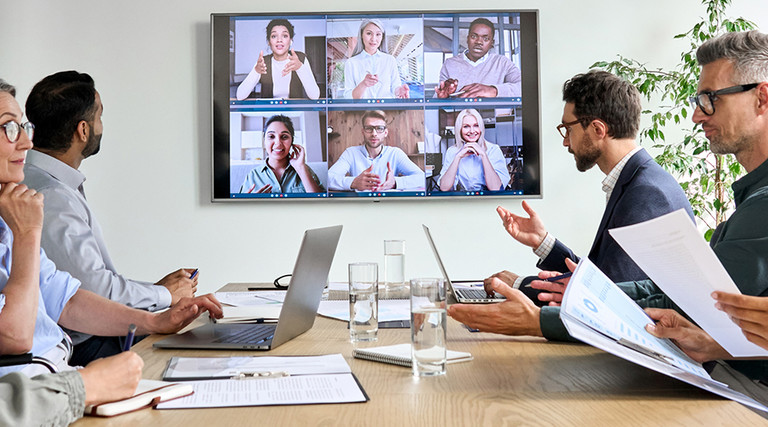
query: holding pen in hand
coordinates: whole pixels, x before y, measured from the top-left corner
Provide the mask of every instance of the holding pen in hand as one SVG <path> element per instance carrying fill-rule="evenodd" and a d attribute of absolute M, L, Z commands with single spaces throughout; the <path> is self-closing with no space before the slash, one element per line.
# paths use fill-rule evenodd
<path fill-rule="evenodd" d="M 130 324 L 129 329 L 125 339 L 125 342 L 123 347 L 123 351 L 129 351 L 131 348 L 134 339 L 135 333 L 137 328 L 135 324 Z"/>

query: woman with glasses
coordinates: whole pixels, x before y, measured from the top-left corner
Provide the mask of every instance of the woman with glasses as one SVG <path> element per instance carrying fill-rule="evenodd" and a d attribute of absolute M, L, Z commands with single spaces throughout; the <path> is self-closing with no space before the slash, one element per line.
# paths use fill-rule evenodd
<path fill-rule="evenodd" d="M 371 19 L 362 21 L 352 57 L 347 61 L 344 67 L 345 85 L 343 97 L 350 99 L 409 98 L 409 89 L 407 85 L 402 83 L 395 57 L 387 53 L 386 40 L 386 33 L 383 23 L 377 19 Z"/>
<path fill-rule="evenodd" d="M 283 115 L 275 115 L 268 119 L 265 126 L 263 145 L 267 158 L 266 162 L 255 167 L 246 177 L 240 189 L 240 193 L 310 193 L 324 192 L 325 190 L 319 179 L 314 172 L 306 163 L 305 147 L 297 144 L 293 144 L 295 135 L 294 127 L 291 119 Z"/>
<path fill-rule="evenodd" d="M 465 109 L 458 114 L 455 124 L 456 144 L 448 149 L 445 154 L 439 183 L 440 191 L 476 191 L 481 190 L 500 191 L 505 189 L 510 180 L 509 174 L 504 156 L 498 145 L 486 141 L 484 137 L 484 123 L 482 117 L 476 109 Z"/>
<path fill-rule="evenodd" d="M 267 24 L 266 37 L 271 53 L 265 55 L 262 50 L 253 68 L 237 89 L 236 96 L 237 100 L 244 100 L 250 96 L 257 84 L 261 83 L 260 98 L 306 98 L 315 100 L 319 98 L 320 91 L 306 55 L 302 52 L 293 50 L 291 46 L 295 34 L 293 25 L 287 19 L 274 19 Z"/>

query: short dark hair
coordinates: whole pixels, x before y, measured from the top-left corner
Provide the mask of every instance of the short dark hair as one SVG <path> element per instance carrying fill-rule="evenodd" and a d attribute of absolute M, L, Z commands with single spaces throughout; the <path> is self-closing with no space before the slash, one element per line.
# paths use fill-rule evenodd
<path fill-rule="evenodd" d="M 63 71 L 45 77 L 34 86 L 27 99 L 25 107 L 27 116 L 35 125 L 35 146 L 42 148 L 60 152 L 68 150 L 71 145 L 72 137 L 80 121 L 90 122 L 95 119 L 96 107 L 95 99 L 96 91 L 93 79 L 87 74 L 74 71 Z"/>
<path fill-rule="evenodd" d="M 380 110 L 369 110 L 364 113 L 361 118 L 361 122 L 364 126 L 365 124 L 366 119 L 371 118 L 375 118 L 383 120 L 386 122 L 386 114 L 384 111 Z"/>
<path fill-rule="evenodd" d="M 292 139 L 295 137 L 294 126 L 292 122 L 291 118 L 284 115 L 274 115 L 268 119 L 264 126 L 264 131 L 266 136 L 266 131 L 270 124 L 276 122 L 280 122 L 284 124 L 288 130 L 290 134 Z"/>
<path fill-rule="evenodd" d="M 725 59 L 732 63 L 734 72 L 732 77 L 734 84 L 750 84 L 768 80 L 768 35 L 753 30 L 746 32 L 730 32 L 708 40 L 698 48 L 696 54 L 698 63 L 703 66 L 721 59 Z"/>
<path fill-rule="evenodd" d="M 495 37 L 495 27 L 493 23 L 489 20 L 486 18 L 477 18 L 470 23 L 469 29 L 470 33 L 472 29 L 475 25 L 484 25 L 490 28 L 491 30 L 492 37 L 496 38 Z"/>
<path fill-rule="evenodd" d="M 275 26 L 282 26 L 286 27 L 289 33 L 290 38 L 293 39 L 295 34 L 294 30 L 294 26 L 286 19 L 274 19 L 269 22 L 266 29 L 266 38 L 268 42 L 270 39 L 270 35 L 272 31 Z"/>
<path fill-rule="evenodd" d="M 563 88 L 563 101 L 574 104 L 574 114 L 580 119 L 588 120 L 599 119 L 606 123 L 608 127 L 608 135 L 617 139 L 636 138 L 639 128 L 642 110 L 640 95 L 636 87 L 620 77 L 605 71 L 593 70 L 583 74 L 578 74 L 564 83 Z M 583 121 L 582 126 L 587 125 Z"/>
<path fill-rule="evenodd" d="M 9 93 L 14 99 L 16 95 L 16 91 L 15 87 L 11 85 L 1 78 L 0 79 L 0 92 L 3 93 Z"/>

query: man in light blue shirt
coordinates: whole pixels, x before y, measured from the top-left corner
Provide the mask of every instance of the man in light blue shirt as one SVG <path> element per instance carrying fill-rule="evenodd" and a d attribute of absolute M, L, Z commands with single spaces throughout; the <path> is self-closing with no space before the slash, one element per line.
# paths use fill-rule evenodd
<path fill-rule="evenodd" d="M 83 160 L 99 151 L 103 125 L 101 119 L 103 107 L 91 76 L 73 71 L 65 71 L 48 76 L 36 84 L 27 99 L 26 108 L 29 119 L 36 124 L 35 148 L 29 151 L 24 169 L 25 175 L 24 184 L 45 195 L 45 214 L 41 246 L 58 268 L 69 273 L 82 283 L 82 287 L 104 297 L 131 307 L 153 311 L 167 308 L 183 297 L 192 297 L 198 281 L 190 277 L 192 272 L 181 268 L 155 283 L 137 281 L 126 278 L 118 273 L 105 244 L 100 226 L 86 200 L 84 187 L 85 177 L 78 169 Z M 84 365 L 97 358 L 112 355 L 121 351 L 119 340 L 114 337 L 98 337 L 71 331 L 74 348 L 73 364 Z"/>
<path fill-rule="evenodd" d="M 407 155 L 399 148 L 385 145 L 385 140 L 388 134 L 386 117 L 383 111 L 374 110 L 365 112 L 362 117 L 364 144 L 347 148 L 340 157 L 328 170 L 329 189 L 333 191 L 387 191 L 391 190 L 408 191 L 414 191 L 423 190 L 425 186 L 425 172 L 409 159 Z"/>

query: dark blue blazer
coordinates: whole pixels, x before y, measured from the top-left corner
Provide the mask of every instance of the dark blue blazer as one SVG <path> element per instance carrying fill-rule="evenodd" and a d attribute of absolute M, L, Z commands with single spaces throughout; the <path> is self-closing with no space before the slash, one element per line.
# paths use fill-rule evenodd
<path fill-rule="evenodd" d="M 678 182 L 667 172 L 644 150 L 640 150 L 631 157 L 621 173 L 608 202 L 593 243 L 587 257 L 614 282 L 621 282 L 647 279 L 647 275 L 635 263 L 608 233 L 609 229 L 635 224 L 658 217 L 679 209 L 684 208 L 693 221 L 694 216 L 687 198 Z M 579 258 L 558 239 L 553 249 L 547 257 L 536 264 L 539 269 L 563 272 L 568 271 L 564 259 L 569 258 L 578 263 Z M 539 292 L 531 288 L 520 288 L 535 301 L 539 302 L 535 295 Z M 522 284 L 526 284 L 537 277 L 527 277 Z"/>

